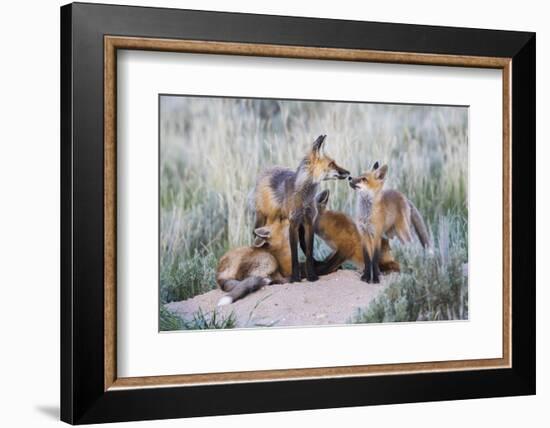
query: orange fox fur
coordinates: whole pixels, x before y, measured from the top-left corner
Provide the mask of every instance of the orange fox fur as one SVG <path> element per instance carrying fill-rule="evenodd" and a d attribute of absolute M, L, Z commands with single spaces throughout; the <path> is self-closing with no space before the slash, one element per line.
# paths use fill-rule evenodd
<path fill-rule="evenodd" d="M 288 220 L 282 220 L 254 230 L 255 238 L 252 246 L 237 248 L 229 251 L 221 257 L 217 269 L 216 280 L 219 287 L 227 293 L 218 303 L 218 305 L 229 304 L 266 285 L 274 283 L 285 283 L 290 273 L 290 252 L 288 246 Z"/>
<path fill-rule="evenodd" d="M 368 282 L 379 282 L 380 264 L 382 239 L 384 235 L 390 237 L 396 236 L 404 243 L 409 243 L 412 239 L 411 229 L 414 228 L 422 244 L 426 248 L 431 246 L 430 239 L 422 217 L 414 205 L 401 193 L 395 190 L 387 190 L 383 188 L 388 169 L 387 165 L 378 168 L 378 161 L 372 169 L 357 177 L 350 180 L 350 186 L 358 192 L 357 216 L 356 220 L 362 237 L 365 268 L 362 279 Z"/>
<path fill-rule="evenodd" d="M 327 205 L 329 196 L 329 190 L 325 190 L 317 196 L 318 217 L 315 226 L 315 231 L 334 252 L 324 261 L 316 264 L 316 270 L 319 275 L 327 274 L 336 270 L 346 261 L 350 261 L 360 270 L 364 270 L 364 260 L 362 246 L 362 239 L 360 234 L 353 219 L 344 213 L 327 209 Z M 393 257 L 389 243 L 386 238 L 382 238 L 381 243 L 381 254 L 379 264 L 382 272 L 399 272 L 400 268 L 399 263 Z"/>

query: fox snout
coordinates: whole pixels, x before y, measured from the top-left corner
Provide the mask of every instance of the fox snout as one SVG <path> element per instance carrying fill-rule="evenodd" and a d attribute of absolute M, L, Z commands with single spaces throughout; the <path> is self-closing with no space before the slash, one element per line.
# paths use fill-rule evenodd
<path fill-rule="evenodd" d="M 337 178 L 340 179 L 345 179 L 350 177 L 350 172 L 342 168 L 337 168 Z"/>
<path fill-rule="evenodd" d="M 358 189 L 358 183 L 360 182 L 361 178 L 352 178 L 350 175 L 348 179 L 349 180 L 349 184 L 352 189 Z"/>
<path fill-rule="evenodd" d="M 332 169 L 328 174 L 325 179 L 328 180 L 332 179 L 336 179 L 340 180 L 348 178 L 350 176 L 350 172 L 345 169 L 341 167 L 340 167 L 333 162 L 331 163 L 333 163 L 332 168 Z"/>

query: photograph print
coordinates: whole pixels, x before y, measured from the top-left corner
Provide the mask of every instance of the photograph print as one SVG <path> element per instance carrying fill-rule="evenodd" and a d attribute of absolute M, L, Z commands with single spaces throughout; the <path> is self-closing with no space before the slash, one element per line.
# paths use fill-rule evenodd
<path fill-rule="evenodd" d="M 161 94 L 159 98 L 159 331 L 247 328 L 272 328 L 375 323 L 468 320 L 468 107 L 335 101 L 196 96 Z"/>

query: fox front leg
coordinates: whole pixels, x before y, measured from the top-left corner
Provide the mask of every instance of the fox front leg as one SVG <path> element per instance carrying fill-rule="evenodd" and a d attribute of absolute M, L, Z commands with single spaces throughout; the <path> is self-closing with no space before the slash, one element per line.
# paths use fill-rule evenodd
<path fill-rule="evenodd" d="M 372 265 L 371 260 L 368 249 L 364 245 L 363 247 L 364 269 L 363 275 L 361 276 L 361 280 L 365 282 L 370 283 L 371 281 L 371 275 Z"/>
<path fill-rule="evenodd" d="M 380 281 L 379 277 L 380 275 L 380 268 L 379 264 L 380 256 L 380 245 L 376 246 L 373 253 L 372 262 L 372 273 L 373 271 L 372 282 L 375 283 L 379 283 Z"/>
<path fill-rule="evenodd" d="M 306 248 L 305 231 L 303 224 L 299 229 L 299 238 L 300 246 L 305 256 L 306 252 Z M 313 264 L 316 265 L 320 262 L 316 260 L 314 256 L 313 259 Z"/>
<path fill-rule="evenodd" d="M 314 232 L 312 222 L 307 220 L 304 224 L 304 234 L 306 250 L 306 277 L 308 281 L 313 282 L 318 280 L 318 277 L 315 271 L 314 260 L 313 256 L 314 236 Z"/>
<path fill-rule="evenodd" d="M 291 253 L 291 260 L 292 272 L 288 282 L 300 282 L 301 278 L 300 271 L 300 266 L 298 258 L 298 250 L 299 230 L 298 232 L 299 225 L 294 222 L 291 222 L 289 228 L 289 241 Z"/>
<path fill-rule="evenodd" d="M 380 264 L 381 252 L 382 236 L 382 232 L 379 228 L 375 233 L 371 242 L 372 254 L 371 260 L 372 268 L 372 283 L 379 283 L 380 281 L 379 276 L 380 278 Z"/>

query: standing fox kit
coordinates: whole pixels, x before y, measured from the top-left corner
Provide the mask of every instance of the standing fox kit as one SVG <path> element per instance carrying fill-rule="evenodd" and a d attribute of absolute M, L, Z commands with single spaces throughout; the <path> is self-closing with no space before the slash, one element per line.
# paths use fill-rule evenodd
<path fill-rule="evenodd" d="M 372 169 L 357 177 L 350 180 L 350 186 L 358 192 L 357 205 L 357 216 L 356 221 L 362 237 L 364 261 L 365 267 L 362 277 L 363 281 L 378 283 L 380 270 L 381 243 L 384 235 L 390 238 L 396 236 L 404 243 L 408 243 L 412 241 L 411 226 L 413 226 L 422 244 L 426 248 L 431 245 L 428 233 L 422 217 L 414 205 L 401 193 L 395 190 L 387 190 L 383 188 L 388 169 L 387 165 L 379 166 L 377 161 Z"/>
<path fill-rule="evenodd" d="M 313 243 L 314 233 L 313 226 L 317 213 L 315 198 L 321 181 L 336 179 L 343 179 L 349 177 L 349 172 L 337 165 L 335 161 L 323 152 L 326 135 L 321 135 L 315 141 L 311 149 L 301 162 L 296 170 L 280 167 L 271 168 L 262 174 L 256 186 L 255 198 L 256 218 L 256 227 L 271 223 L 281 219 L 289 219 L 289 239 L 291 259 L 291 271 L 290 282 L 296 282 L 301 280 L 300 269 L 298 257 L 298 240 L 301 244 L 306 256 L 306 276 L 309 281 L 316 281 L 318 277 L 314 270 L 313 251 Z"/>
<path fill-rule="evenodd" d="M 219 306 L 229 304 L 266 285 L 286 282 L 290 272 L 290 258 L 288 248 L 288 220 L 276 222 L 267 226 L 254 229 L 255 238 L 252 246 L 233 249 L 229 251 L 220 259 L 217 270 L 216 279 L 218 286 L 227 293 L 218 303 Z"/>
<path fill-rule="evenodd" d="M 351 261 L 359 270 L 364 270 L 364 261 L 361 235 L 353 219 L 343 212 L 335 211 L 327 209 L 328 200 L 330 192 L 327 188 L 316 196 L 317 201 L 318 215 L 315 225 L 315 233 L 319 235 L 333 251 L 324 261 L 316 264 L 316 272 L 320 275 L 324 275 L 335 271 L 346 261 Z M 389 243 L 387 238 L 382 238 L 381 242 L 380 269 L 384 272 L 399 272 L 400 268 L 399 264 L 393 257 Z"/>

